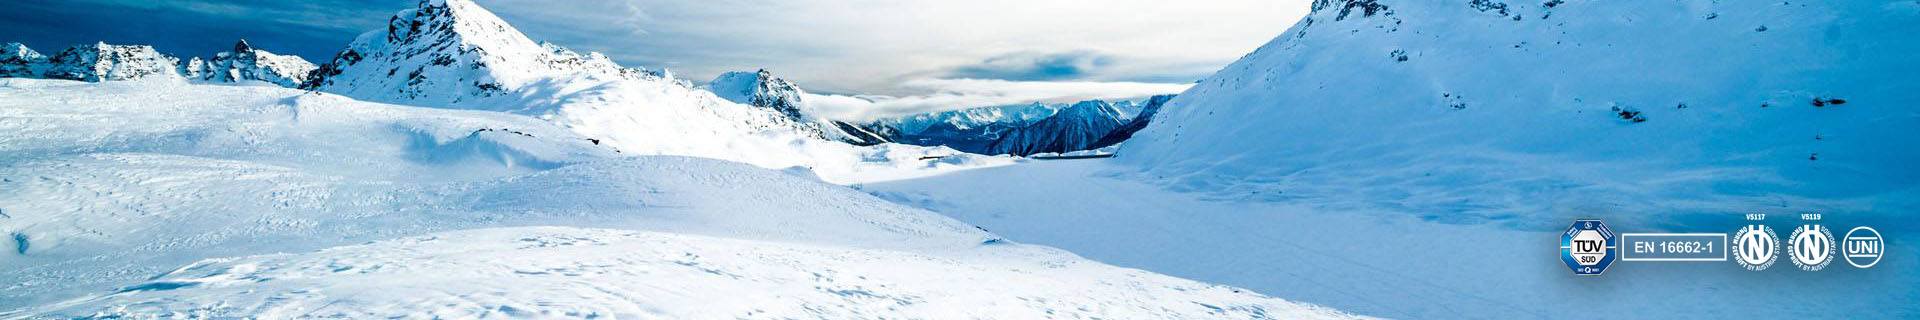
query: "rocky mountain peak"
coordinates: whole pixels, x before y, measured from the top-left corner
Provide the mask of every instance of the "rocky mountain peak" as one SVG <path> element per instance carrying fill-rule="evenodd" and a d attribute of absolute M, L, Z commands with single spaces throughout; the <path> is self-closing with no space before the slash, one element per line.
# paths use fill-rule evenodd
<path fill-rule="evenodd" d="M 0 46 L 0 77 L 30 77 L 38 75 L 44 67 L 46 57 L 22 44 L 15 42 L 11 42 Z"/>
<path fill-rule="evenodd" d="M 55 55 L 49 60 L 45 76 L 49 78 L 89 81 L 94 82 L 128 80 L 152 77 L 178 77 L 177 71 L 178 59 L 157 52 L 153 47 L 144 45 L 113 45 L 100 42 L 95 44 L 74 46 Z"/>

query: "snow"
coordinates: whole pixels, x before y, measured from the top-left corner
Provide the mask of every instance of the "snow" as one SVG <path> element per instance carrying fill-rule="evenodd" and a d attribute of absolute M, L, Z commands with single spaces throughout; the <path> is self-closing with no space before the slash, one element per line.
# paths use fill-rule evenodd
<path fill-rule="evenodd" d="M 1077 103 L 1047 118 L 1029 125 L 1008 131 L 996 141 L 987 147 L 988 154 L 1010 154 L 1022 156 L 1041 153 L 1056 153 L 1077 151 L 1104 147 L 1095 144 L 1102 138 L 1125 125 L 1127 116 L 1106 101 L 1091 100 Z"/>
<path fill-rule="evenodd" d="M 799 167 L 814 171 L 820 178 L 841 184 L 930 175 L 950 171 L 1010 164 L 1014 159 L 962 154 L 945 148 L 902 146 L 859 147 L 821 139 L 824 126 L 794 119 L 778 111 L 728 101 L 667 74 L 621 67 L 597 53 L 582 55 L 555 45 L 536 43 L 482 7 L 467 0 L 423 1 L 418 7 L 396 13 L 390 28 L 364 33 L 321 70 L 312 88 L 364 100 L 421 106 L 509 112 L 545 119 L 628 155 L 680 155 L 737 161 L 772 169 Z"/>
<path fill-rule="evenodd" d="M 43 76 L 47 78 L 79 80 L 86 81 L 118 81 L 148 78 L 178 79 L 178 59 L 159 53 L 150 46 L 140 45 L 112 45 L 101 42 L 96 44 L 74 46 L 59 53 L 50 58 Z"/>
<path fill-rule="evenodd" d="M 1182 318 L 1336 317 L 1338 313 L 1308 306 L 1279 305 L 1223 287 L 1192 283 L 1167 285 L 1168 277 L 1067 259 L 1050 250 L 1023 248 L 942 254 L 864 250 L 650 232 L 552 227 L 525 227 L 448 232 L 296 254 L 280 254 L 202 261 L 102 297 L 66 303 L 45 316 L 191 315 L 197 317 L 388 317 L 509 318 L 542 317 L 694 318 L 759 317 L 830 318 L 1082 318 L 1107 317 Z"/>
<path fill-rule="evenodd" d="M 1621 214 L 1643 223 L 1760 210 L 1772 212 L 1821 212 L 1891 221 L 1920 207 L 1920 149 L 1914 148 L 1920 117 L 1911 106 L 1920 99 L 1919 63 L 1899 53 L 1920 51 L 1920 44 L 1893 35 L 1920 30 L 1914 11 L 1888 10 L 1898 4 L 1869 2 L 1713 3 L 1667 2 L 1628 5 L 1572 0 L 1549 8 L 1534 2 L 1512 2 L 1484 11 L 1463 3 L 1400 1 L 1353 1 L 1388 7 L 1370 18 L 1356 10 L 1342 19 L 1339 10 L 1323 10 L 1170 102 L 1155 121 L 1120 150 L 1123 162 L 1143 167 L 1168 187 L 1279 200 L 1306 199 L 1323 207 L 1406 211 L 1464 223 L 1522 223 L 1543 228 L 1547 221 L 1512 215 Z M 1845 104 L 1815 104 L 1833 99 L 1845 99 Z M 1350 1 L 1327 1 L 1337 9 Z"/>
<path fill-rule="evenodd" d="M 1890 245 L 1884 265 L 1808 272 L 1786 267 L 1750 272 L 1733 263 L 1618 263 L 1600 277 L 1574 276 L 1554 250 L 1560 233 L 1573 219 L 1599 219 L 1620 232 L 1734 232 L 1748 213 L 1767 213 L 1774 228 L 1799 224 L 1797 213 L 1822 213 L 1827 227 L 1873 226 L 1897 244 L 1918 241 L 1913 212 L 1920 211 L 1920 152 L 1915 150 L 1920 63 L 1908 58 L 1920 45 L 1899 35 L 1915 33 L 1920 12 L 1911 2 L 1788 2 L 1758 3 L 1553 1 L 1549 2 L 1322 0 L 1302 23 L 1174 99 L 1111 159 L 1041 161 L 859 186 L 872 194 L 952 216 L 1014 239 L 1066 249 L 1096 260 L 1254 290 L 1370 315 L 1411 318 L 1579 318 L 1582 313 L 1627 318 L 1913 318 L 1920 314 L 1920 269 L 1919 248 Z"/>
<path fill-rule="evenodd" d="M 0 260 L 0 317 L 312 315 L 498 317 L 611 315 L 793 317 L 890 317 L 894 315 L 1016 317 L 1066 314 L 1112 318 L 1345 318 L 1345 314 L 1239 290 L 1107 266 L 1062 251 L 1016 243 L 957 221 L 817 180 L 806 170 L 775 171 L 714 159 L 625 155 L 551 121 L 507 113 L 389 105 L 279 87 L 206 85 L 175 81 L 82 82 L 0 78 L 0 156 L 0 226 L 19 248 Z"/>
<path fill-rule="evenodd" d="M 202 60 L 196 57 L 182 67 L 182 75 L 192 79 L 221 82 L 262 81 L 285 87 L 301 87 L 308 79 L 309 74 L 318 67 L 298 56 L 276 54 L 253 47 L 244 40 L 240 40 L 231 51 L 215 53 L 210 60 Z"/>
<path fill-rule="evenodd" d="M 1600 218 L 1620 232 L 1731 232 L 1746 224 L 1739 212 L 1689 219 L 1681 226 L 1634 222 L 1635 213 L 1550 213 L 1501 221 L 1454 221 L 1448 216 L 1421 209 L 1334 209 L 1314 205 L 1322 199 L 1216 191 L 1173 191 L 1125 160 L 1124 148 L 1117 159 L 1039 161 L 914 179 L 858 185 L 862 190 L 883 198 L 938 212 L 1022 242 L 1061 248 L 1094 260 L 1186 278 L 1240 287 L 1294 301 L 1307 301 L 1350 312 L 1392 318 L 1562 318 L 1570 312 L 1598 311 L 1619 318 L 1795 318 L 1799 317 L 1910 318 L 1920 314 L 1920 308 L 1909 302 L 1920 298 L 1912 284 L 1920 280 L 1920 261 L 1900 257 L 1920 256 L 1920 248 L 1898 244 L 1920 242 L 1920 229 L 1902 221 L 1829 213 L 1827 226 L 1871 225 L 1890 237 L 1886 261 L 1872 269 L 1832 268 L 1815 273 L 1777 266 L 1765 272 L 1750 272 L 1731 262 L 1669 263 L 1624 262 L 1615 264 L 1601 277 L 1575 276 L 1560 260 L 1556 245 L 1566 224 L 1577 218 Z"/>

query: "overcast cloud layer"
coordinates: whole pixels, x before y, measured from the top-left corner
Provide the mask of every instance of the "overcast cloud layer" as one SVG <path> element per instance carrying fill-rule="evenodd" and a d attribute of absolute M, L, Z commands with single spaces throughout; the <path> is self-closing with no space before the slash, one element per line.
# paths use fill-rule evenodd
<path fill-rule="evenodd" d="M 1216 0 L 1199 2 L 1151 0 L 981 0 L 955 1 L 875 0 L 477 0 L 532 37 L 581 50 L 602 52 L 626 65 L 670 69 L 699 83 L 726 71 L 768 69 L 815 92 L 843 95 L 881 95 L 871 111 L 894 113 L 1036 101 L 1054 101 L 1177 92 L 1278 35 L 1307 12 L 1306 0 Z M 380 28 L 391 13 L 414 5 L 412 0 L 241 1 L 69 0 L 65 1 L 18 1 L 0 11 L 0 41 L 20 41 L 49 54 L 72 44 L 99 41 L 152 44 L 175 55 L 205 55 L 228 47 L 241 36 L 261 47 L 323 61 L 360 32 Z"/>

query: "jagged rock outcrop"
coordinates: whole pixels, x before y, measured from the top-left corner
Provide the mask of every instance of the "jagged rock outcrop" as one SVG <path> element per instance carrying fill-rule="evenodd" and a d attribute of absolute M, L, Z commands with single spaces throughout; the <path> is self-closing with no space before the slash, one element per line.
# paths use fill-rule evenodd
<path fill-rule="evenodd" d="M 764 69 L 755 72 L 730 72 L 722 74 L 708 84 L 708 89 L 723 98 L 735 102 L 773 110 L 799 123 L 805 124 L 807 131 L 820 137 L 860 145 L 871 145 L 889 142 L 887 138 L 864 127 L 839 121 L 822 118 L 812 114 L 804 99 L 805 93 L 799 86 L 787 80 L 775 77 L 768 71 Z"/>
<path fill-rule="evenodd" d="M 178 59 L 157 52 L 153 47 L 144 45 L 112 45 L 103 42 L 90 45 L 74 46 L 55 55 L 48 60 L 47 69 L 43 75 L 47 78 L 77 80 L 95 82 L 129 80 L 147 78 L 179 78 L 177 71 Z"/>
<path fill-rule="evenodd" d="M 244 40 L 240 40 L 231 51 L 215 53 L 211 59 L 205 60 L 195 57 L 181 65 L 180 75 L 189 79 L 216 82 L 262 81 L 286 87 L 301 87 L 317 67 L 304 59 L 297 56 L 275 54 L 264 50 L 257 49 Z"/>
<path fill-rule="evenodd" d="M 315 72 L 305 87 L 369 100 L 430 105 L 471 106 L 511 95 L 542 82 L 567 77 L 595 77 L 611 79 L 658 79 L 662 74 L 621 67 L 598 53 L 583 55 L 552 44 L 536 43 L 489 11 L 468 0 L 422 0 L 415 8 L 402 11 L 391 17 L 386 28 L 363 34 Z"/>

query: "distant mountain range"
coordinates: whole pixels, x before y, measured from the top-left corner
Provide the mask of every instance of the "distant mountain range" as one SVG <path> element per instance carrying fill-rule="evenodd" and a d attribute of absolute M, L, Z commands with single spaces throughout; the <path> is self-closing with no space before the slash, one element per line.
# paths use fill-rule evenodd
<path fill-rule="evenodd" d="M 89 81 L 116 81 L 157 78 L 216 83 L 258 82 L 344 95 L 362 100 L 437 107 L 514 112 L 563 122 L 619 149 L 633 152 L 701 155 L 726 159 L 759 159 L 768 166 L 800 164 L 806 156 L 780 154 L 781 150 L 743 150 L 737 140 L 764 140 L 765 133 L 866 146 L 892 142 L 931 147 L 947 147 L 968 153 L 1024 155 L 1092 149 L 1119 143 L 1100 140 L 1133 121 L 1142 106 L 1131 101 L 1099 102 L 1081 108 L 1044 104 L 976 108 L 860 122 L 824 118 L 809 106 L 804 89 L 765 70 L 726 73 L 700 88 L 667 72 L 621 66 L 599 53 L 579 53 L 557 45 L 533 41 L 484 8 L 468 1 L 422 1 L 416 8 L 396 12 L 386 27 L 362 34 L 324 64 L 316 65 L 296 56 L 275 54 L 240 39 L 231 50 L 184 60 L 158 52 L 150 46 L 99 43 L 68 48 L 49 57 L 15 42 L 0 48 L 0 77 L 50 78 Z M 706 132 L 693 139 L 675 138 L 687 132 Z M 751 145 L 791 145 L 768 141 Z"/>

